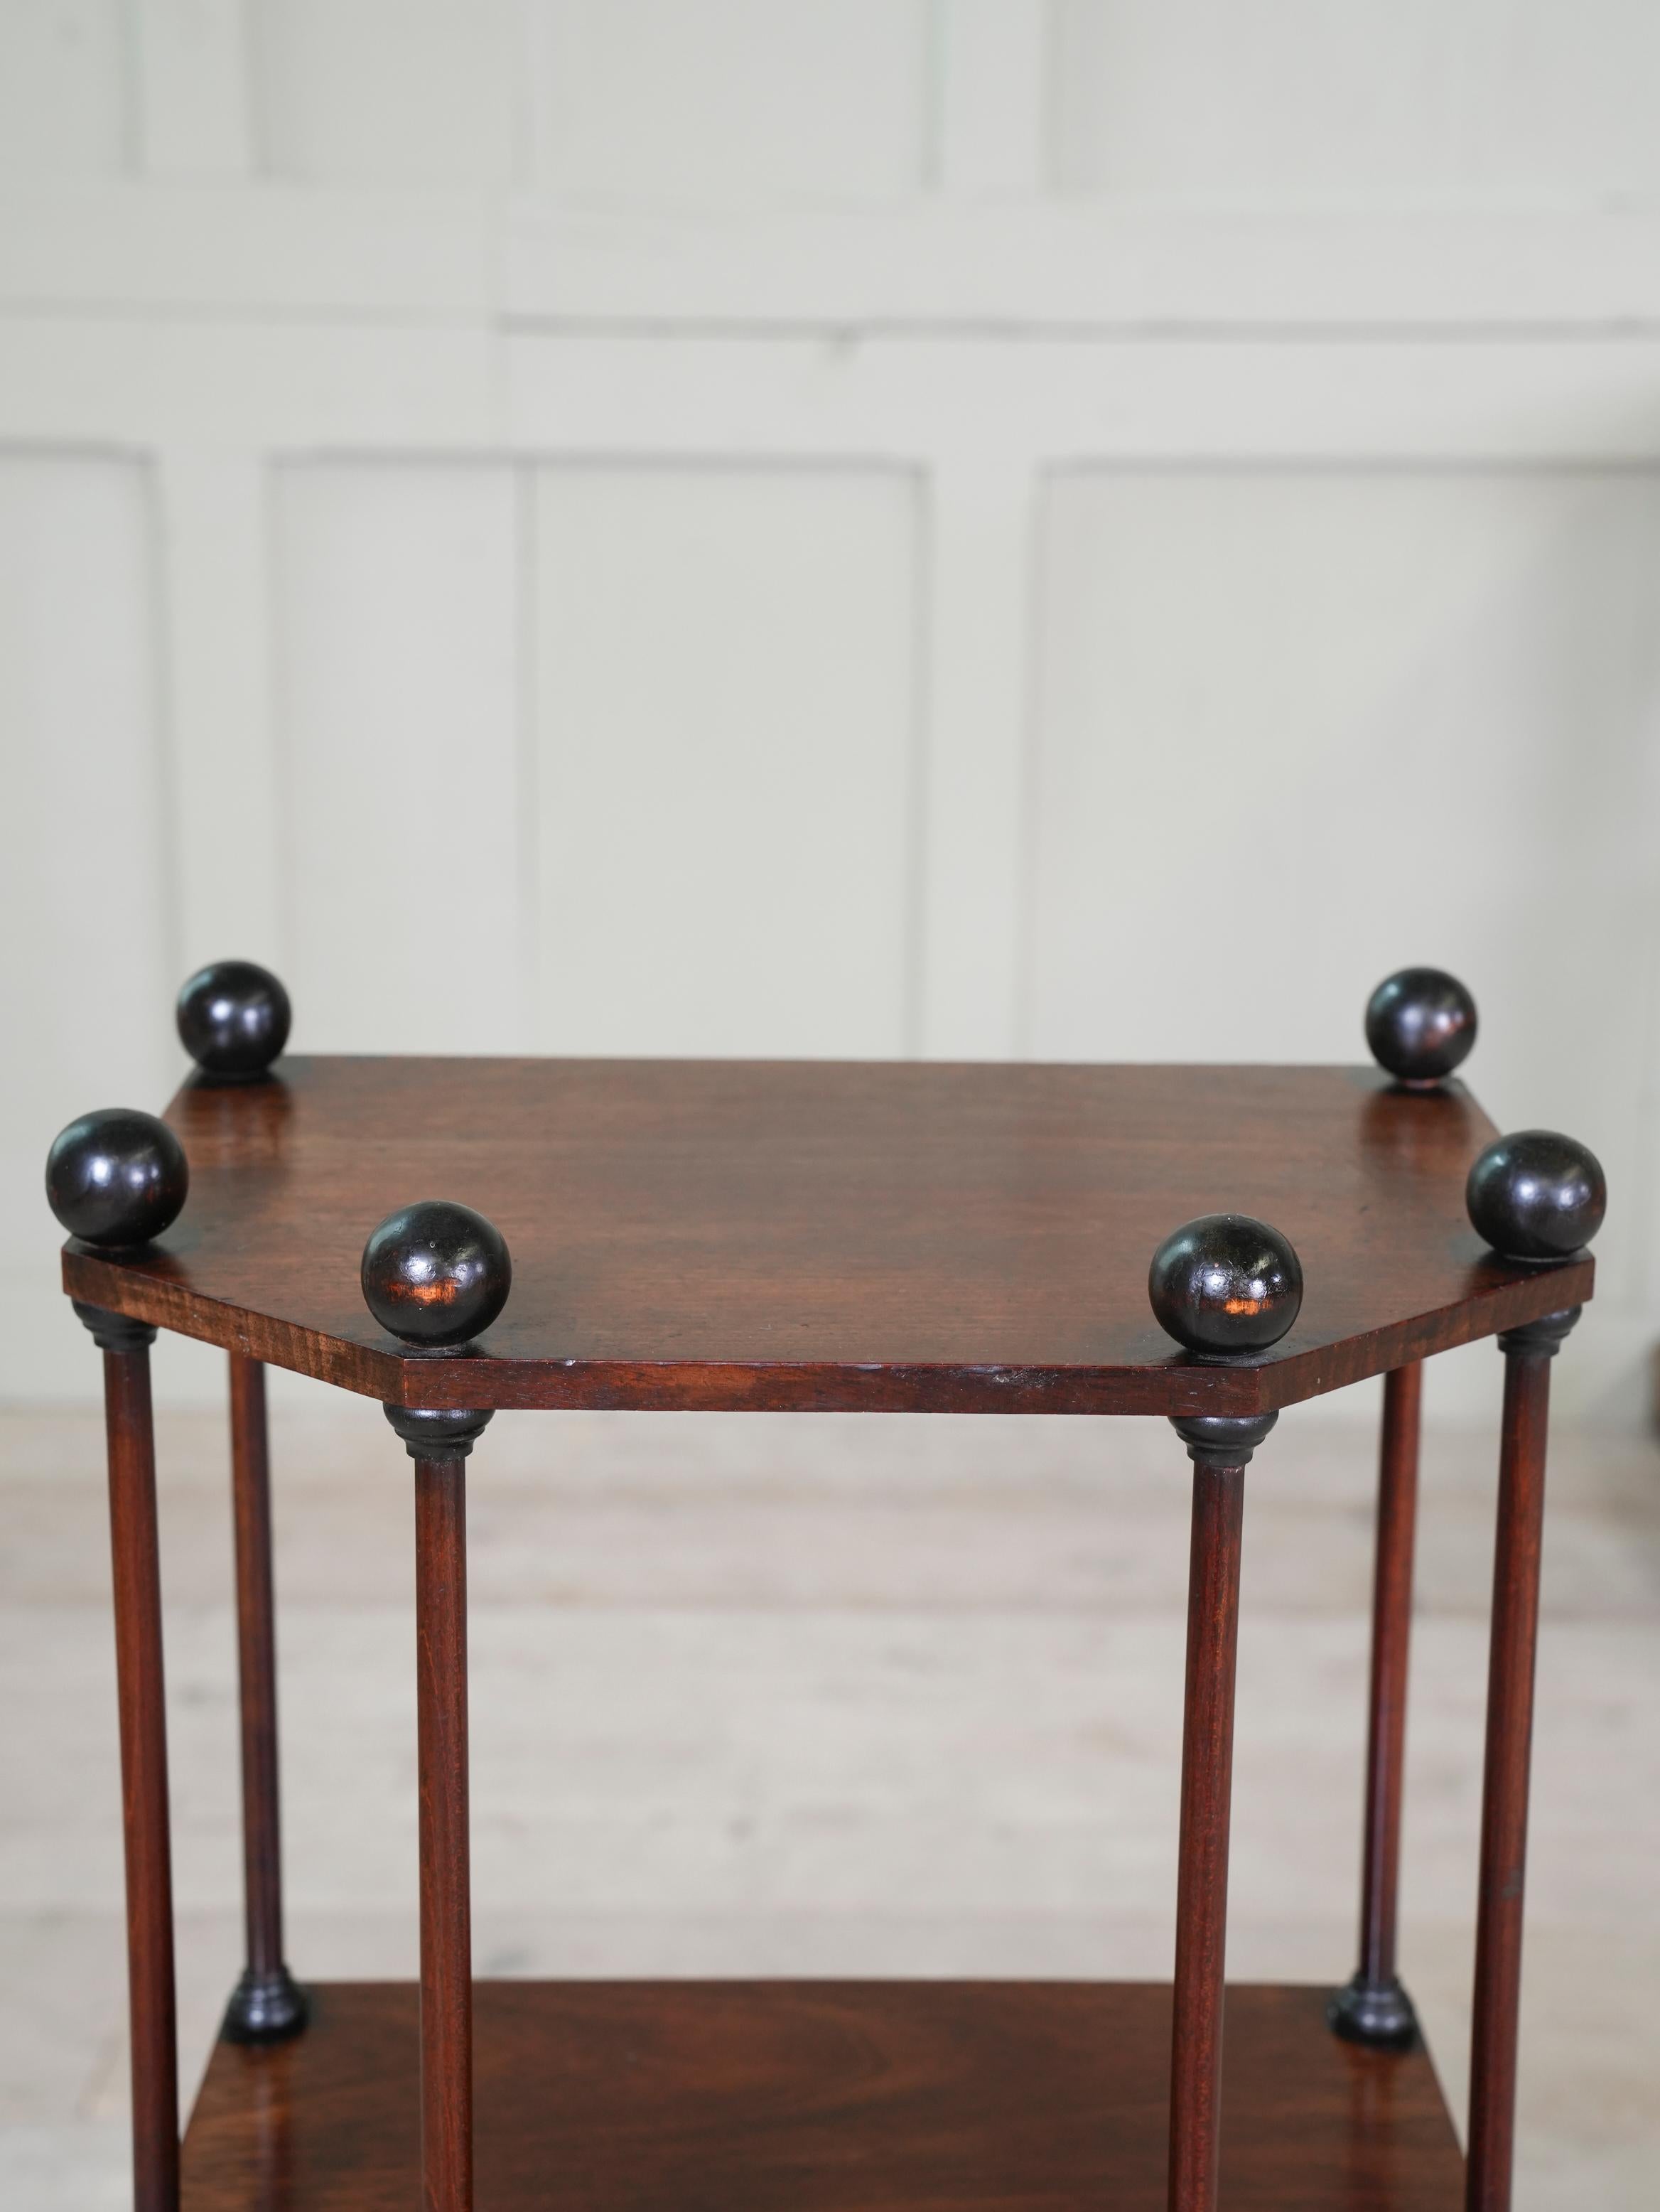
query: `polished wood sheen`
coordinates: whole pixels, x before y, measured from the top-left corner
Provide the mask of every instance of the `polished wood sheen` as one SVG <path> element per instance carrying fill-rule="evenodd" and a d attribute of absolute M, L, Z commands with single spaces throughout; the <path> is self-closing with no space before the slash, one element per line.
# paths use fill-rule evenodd
<path fill-rule="evenodd" d="M 1512 2201 L 1525 1865 L 1551 1356 L 1554 1345 L 1506 1350 L 1490 1656 L 1471 2049 L 1468 2212 L 1508 2212 Z"/>
<path fill-rule="evenodd" d="M 1385 1379 L 1377 1516 L 1359 1972 L 1368 1984 L 1380 1989 L 1396 1981 L 1400 1857 L 1423 1370 L 1416 1364 L 1392 1371 Z"/>
<path fill-rule="evenodd" d="M 179 2183 L 179 2106 L 169 1807 L 156 1492 L 148 1352 L 141 1348 L 104 1352 L 120 1754 L 124 1832 L 133 2125 L 134 2212 L 177 2212 Z"/>
<path fill-rule="evenodd" d="M 228 1365 L 237 1607 L 244 1834 L 245 1960 L 250 1973 L 264 1979 L 283 1971 L 283 1956 L 274 1603 L 269 1475 L 269 1443 L 264 1368 L 257 1362 L 233 1354 Z"/>
<path fill-rule="evenodd" d="M 1473 995 L 1459 980 L 1443 970 L 1419 966 L 1397 971 L 1377 986 L 1366 1006 L 1364 1026 L 1369 1048 L 1384 1070 L 1408 1086 L 1425 1087 L 1445 1080 L 1464 1061 L 1475 1044 L 1479 1024 Z"/>
<path fill-rule="evenodd" d="M 82 1243 L 122 1257 L 142 1250 L 174 1223 L 188 1196 L 188 1159 L 177 1135 L 165 1122 L 146 1111 L 108 1107 L 82 1115 L 60 1131 L 49 1149 L 45 1182 L 48 1203 L 63 1227 Z"/>
<path fill-rule="evenodd" d="M 1247 1414 L 1274 1409 L 1584 1299 L 1593 1271 L 1584 1255 L 1544 1273 L 1488 1252 L 1464 1217 L 1464 1176 L 1493 1128 L 1460 1084 L 1412 1095 L 1373 1069 L 291 1058 L 256 1085 L 187 1084 L 167 1113 L 191 1161 L 191 1200 L 158 1249 L 130 1258 L 67 1247 L 64 1278 L 73 1296 L 402 1405 Z M 513 1255 L 512 1295 L 477 1349 L 409 1357 L 362 1306 L 358 1264 L 365 1236 L 389 1212 L 425 1197 L 459 1200 L 494 1222 Z M 1300 1255 L 1306 1295 L 1290 1334 L 1257 1360 L 1209 1364 L 1172 1346 L 1147 1301 L 1150 1256 L 1176 1224 L 1215 1211 L 1269 1220 Z"/>
<path fill-rule="evenodd" d="M 1215 2212 L 1219 2188 L 1225 1966 L 1234 1709 L 1245 1466 L 1220 1463 L 1209 1451 L 1200 1451 L 1194 1465 L 1178 1861 L 1169 2141 L 1168 2212 Z"/>
<path fill-rule="evenodd" d="M 376 1225 L 367 1240 L 360 1262 L 360 1286 L 367 1306 L 384 1331 L 421 1350 L 456 1349 L 470 1343 L 497 1320 L 512 1291 L 512 1266 L 507 1247 L 494 1224 L 473 1209 L 446 1200 L 425 1200 L 399 1209 Z"/>
<path fill-rule="evenodd" d="M 464 1460 L 415 1455 L 420 1878 L 421 2201 L 426 2212 L 473 2212 L 473 2064 Z"/>
<path fill-rule="evenodd" d="M 1160 1243 L 1152 1258 L 1148 1278 L 1148 1301 L 1162 1328 L 1188 1351 L 1215 1358 L 1250 1357 L 1270 1350 L 1294 1325 L 1305 1291 L 1300 1265 L 1292 1244 L 1270 1224 L 1236 1212 L 1202 1216 L 1178 1227 Z"/>
<path fill-rule="evenodd" d="M 1164 2212 L 1171 1995 L 1144 1984 L 756 1982 L 559 1984 L 482 1982 L 477 1990 L 479 2212 Z M 308 2034 L 282 2046 L 215 2049 L 185 2143 L 185 2212 L 411 2212 L 418 2204 L 417 2008 L 408 1985 L 324 1985 Z M 1427 2057 L 1360 2049 L 1329 2035 L 1320 1990 L 1245 1986 L 1227 1992 L 1228 2071 L 1221 2110 L 1223 2212 L 1459 2212 L 1463 2162 Z"/>
<path fill-rule="evenodd" d="M 1554 1131 L 1526 1130 L 1507 1133 L 1484 1149 L 1471 1167 L 1466 1187 L 1466 1207 L 1472 1224 L 1493 1250 L 1513 1261 L 1549 1264 L 1580 1252 L 1600 1231 L 1607 1209 L 1606 1175 L 1596 1156 L 1578 1140 Z"/>
<path fill-rule="evenodd" d="M 175 1012 L 180 1042 L 208 1077 L 219 1081 L 244 1081 L 260 1079 L 283 1050 L 292 1024 L 292 1007 L 284 985 L 270 971 L 253 963 L 235 959 L 215 962 L 189 977 L 179 991 Z"/>

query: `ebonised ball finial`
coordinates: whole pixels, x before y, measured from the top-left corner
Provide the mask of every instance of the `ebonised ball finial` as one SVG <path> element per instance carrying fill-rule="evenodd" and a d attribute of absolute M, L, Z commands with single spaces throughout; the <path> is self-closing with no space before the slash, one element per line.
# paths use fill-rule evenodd
<path fill-rule="evenodd" d="M 84 1115 L 64 1127 L 50 1148 L 45 1173 L 46 1196 L 52 1211 L 66 1231 L 85 1243 L 112 1250 L 136 1249 L 163 1232 L 179 1216 L 189 1191 L 189 1171 L 185 1152 L 175 1133 L 159 1118 L 136 1109 L 110 1108 Z"/>
<path fill-rule="evenodd" d="M 1601 1164 L 1587 1147 L 1567 1136 L 1545 1130 L 1527 1130 L 1501 1136 L 1478 1155 L 1466 1180 L 1466 1206 L 1471 1223 L 1487 1244 L 1506 1259 L 1536 1263 L 1559 1261 L 1578 1252 L 1597 1234 L 1606 1211 L 1606 1179 Z"/>
<path fill-rule="evenodd" d="M 1300 1310 L 1303 1289 L 1300 1263 L 1289 1241 L 1270 1225 L 1247 1215 L 1209 1214 L 1187 1222 L 1162 1241 L 1152 1258 L 1148 1287 L 1154 1312 L 1162 1328 L 1190 1352 L 1215 1358 L 1263 1352 L 1287 1333 Z"/>
<path fill-rule="evenodd" d="M 491 1222 L 473 1209 L 452 1201 L 427 1200 L 408 1206 L 386 1217 L 373 1231 L 363 1249 L 360 1276 L 363 1295 L 373 1315 L 391 1333 L 419 1349 L 451 1347 L 463 1344 L 492 1325 L 506 1304 L 512 1284 L 512 1264 L 506 1241 Z"/>
<path fill-rule="evenodd" d="M 1417 1088 L 1433 1087 L 1455 1071 L 1473 1048 L 1477 1031 L 1477 1010 L 1467 987 L 1445 971 L 1423 966 L 1399 970 L 1378 985 L 1366 1006 L 1365 1024 L 1367 1045 L 1379 1065 L 1401 1084 Z"/>
<path fill-rule="evenodd" d="M 213 963 L 191 975 L 179 990 L 176 1024 L 181 1042 L 203 1073 L 222 1079 L 245 1079 L 263 1075 L 285 1048 L 291 1026 L 291 1006 L 286 989 L 276 976 L 256 963 L 238 959 Z"/>

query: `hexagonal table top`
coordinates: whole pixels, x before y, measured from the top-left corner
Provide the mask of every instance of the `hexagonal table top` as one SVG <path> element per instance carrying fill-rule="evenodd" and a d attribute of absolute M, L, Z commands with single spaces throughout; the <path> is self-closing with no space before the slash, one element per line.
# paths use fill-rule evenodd
<path fill-rule="evenodd" d="M 433 1406 L 1177 1413 L 1266 1412 L 1584 1300 L 1593 1280 L 1586 1255 L 1542 1270 L 1498 1260 L 1468 1226 L 1462 1193 L 1469 1164 L 1495 1131 L 1463 1085 L 1409 1093 L 1372 1068 L 288 1057 L 255 1083 L 188 1081 L 167 1114 L 190 1158 L 191 1193 L 179 1220 L 142 1256 L 112 1258 L 70 1240 L 64 1284 L 74 1297 L 396 1403 Z M 1257 1214 L 1291 1237 L 1304 1267 L 1306 1299 L 1293 1329 L 1269 1353 L 1242 1363 L 1207 1363 L 1179 1351 L 1153 1321 L 1146 1277 L 1156 1243 L 1185 1218 L 1218 1210 Z M 514 1288 L 500 1320 L 464 1352 L 414 1355 L 381 1331 L 362 1301 L 357 1271 L 365 1237 L 393 1207 L 433 1196 L 463 1200 L 498 1224 L 513 1254 Z"/>

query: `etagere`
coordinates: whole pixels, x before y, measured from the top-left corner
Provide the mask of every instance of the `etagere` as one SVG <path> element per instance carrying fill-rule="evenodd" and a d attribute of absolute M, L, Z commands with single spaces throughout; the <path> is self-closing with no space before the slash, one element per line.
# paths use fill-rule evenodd
<path fill-rule="evenodd" d="M 105 1357 L 127 1870 L 136 2212 L 1027 2212 L 1093 2204 L 1137 2212 L 1506 2212 L 1511 2199 L 1525 1832 L 1549 1364 L 1590 1294 L 1604 1182 L 1586 1148 L 1548 1131 L 1499 1137 L 1455 1075 L 1476 1032 L 1469 994 L 1439 970 L 1407 969 L 1378 987 L 1366 1020 L 1377 1067 L 976 1066 L 286 1057 L 288 997 L 266 970 L 225 962 L 190 979 L 178 1018 L 197 1067 L 161 1119 L 112 1109 L 71 1123 L 51 1148 L 47 1192 L 66 1230 L 63 1283 Z M 1191 1463 L 1193 1531 L 1172 1984 L 474 1983 L 470 1959 L 465 1466 L 496 1409 L 579 1407 L 1166 1415 Z M 275 1364 L 379 1399 L 413 1462 L 420 1774 L 420 1985 L 299 1984 L 283 1957 L 264 1368 Z M 1246 1468 L 1285 1407 L 1378 1374 L 1384 1379 L 1359 1966 L 1342 1989 L 1224 1985 L 1236 1637 Z M 1396 1963 L 1396 1899 L 1421 1362 L 1489 1335 L 1505 1357 L 1468 2157 L 1463 2156 Z M 161 1625 L 148 1347 L 160 1328 L 218 1344 L 229 1354 L 245 1800 L 247 1963 L 180 2146 Z"/>

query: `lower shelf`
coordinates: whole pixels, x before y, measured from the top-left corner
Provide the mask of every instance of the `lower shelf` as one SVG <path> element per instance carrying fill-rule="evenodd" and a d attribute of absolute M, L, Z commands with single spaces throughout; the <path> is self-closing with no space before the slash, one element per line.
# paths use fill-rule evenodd
<path fill-rule="evenodd" d="M 1152 1984 L 771 1982 L 483 1983 L 476 1987 L 477 2212 L 1164 2212 L 1170 1990 Z M 312 2025 L 298 2040 L 269 2050 L 216 2046 L 185 2141 L 185 2212 L 407 2212 L 418 2204 L 418 1991 L 409 1984 L 315 1986 Z M 1293 1986 L 1235 1986 L 1227 1993 L 1221 2197 L 1227 2212 L 1460 2212 L 1463 2161 L 1427 2055 L 1366 2051 L 1334 2038 L 1324 2025 L 1324 1991 Z"/>

